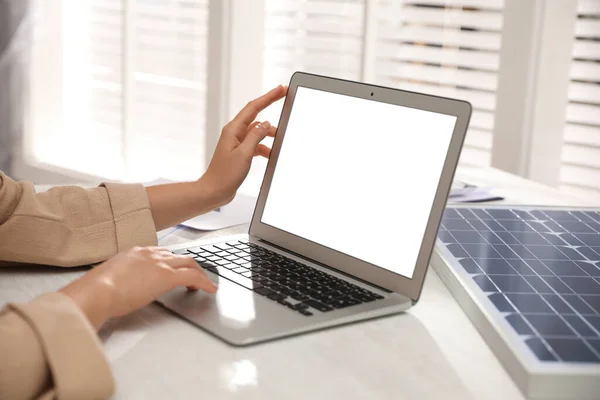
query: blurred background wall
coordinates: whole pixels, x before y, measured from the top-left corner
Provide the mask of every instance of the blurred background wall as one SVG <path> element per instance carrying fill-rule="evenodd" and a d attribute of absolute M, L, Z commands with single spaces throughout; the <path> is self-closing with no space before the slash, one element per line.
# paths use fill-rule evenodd
<path fill-rule="evenodd" d="M 0 0 L 0 170 L 10 172 L 11 159 L 16 139 L 22 135 L 25 73 L 24 65 L 27 59 L 27 45 L 30 41 L 28 17 L 29 0 Z"/>

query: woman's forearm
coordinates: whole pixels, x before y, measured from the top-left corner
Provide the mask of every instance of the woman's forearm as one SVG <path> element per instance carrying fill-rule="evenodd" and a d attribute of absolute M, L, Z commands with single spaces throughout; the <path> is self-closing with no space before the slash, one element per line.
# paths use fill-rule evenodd
<path fill-rule="evenodd" d="M 204 214 L 227 203 L 232 199 L 221 193 L 204 180 L 200 179 L 199 181 L 180 183 L 159 185 L 146 188 L 147 193 L 153 218 L 157 231 L 173 226 L 199 215 Z"/>

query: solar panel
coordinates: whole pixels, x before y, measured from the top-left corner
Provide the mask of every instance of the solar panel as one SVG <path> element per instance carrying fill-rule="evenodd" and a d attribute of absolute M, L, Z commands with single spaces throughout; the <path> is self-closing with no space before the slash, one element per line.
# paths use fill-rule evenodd
<path fill-rule="evenodd" d="M 596 210 L 517 207 L 481 207 L 449 206 L 444 213 L 432 265 L 492 349 L 524 393 L 531 398 L 574 399 L 600 399 L 600 214 Z"/>

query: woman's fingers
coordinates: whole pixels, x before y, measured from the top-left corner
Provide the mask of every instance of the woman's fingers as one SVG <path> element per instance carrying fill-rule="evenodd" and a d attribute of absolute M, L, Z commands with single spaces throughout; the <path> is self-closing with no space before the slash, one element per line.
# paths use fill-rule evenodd
<path fill-rule="evenodd" d="M 266 121 L 259 124 L 247 134 L 243 141 L 239 147 L 248 154 L 254 155 L 261 141 L 266 138 L 271 127 L 270 122 Z"/>
<path fill-rule="evenodd" d="M 262 144 L 259 144 L 256 149 L 255 153 L 253 154 L 256 156 L 261 156 L 268 159 L 270 157 L 271 149 L 268 147 Z"/>
<path fill-rule="evenodd" d="M 259 123 L 260 125 L 260 121 L 255 121 L 249 125 L 247 131 L 248 132 L 255 128 Z"/>
<path fill-rule="evenodd" d="M 197 268 L 180 268 L 182 269 L 177 269 L 175 274 L 176 278 L 176 284 L 179 286 L 185 286 L 189 289 L 194 290 L 202 290 L 208 293 L 215 293 L 218 288 L 216 284 L 210 280 L 206 274 L 202 271 Z"/>
<path fill-rule="evenodd" d="M 175 270 L 176 282 L 175 281 L 176 286 L 185 286 L 193 290 L 203 290 L 210 293 L 216 292 L 217 286 L 209 279 L 204 270 L 201 269 L 196 261 L 192 257 L 175 255 L 173 257 L 164 261 L 167 265 Z"/>
<path fill-rule="evenodd" d="M 288 88 L 280 85 L 262 96 L 248 103 L 237 115 L 232 122 L 245 125 L 245 126 L 251 123 L 257 116 L 260 112 L 273 103 L 285 97 Z"/>

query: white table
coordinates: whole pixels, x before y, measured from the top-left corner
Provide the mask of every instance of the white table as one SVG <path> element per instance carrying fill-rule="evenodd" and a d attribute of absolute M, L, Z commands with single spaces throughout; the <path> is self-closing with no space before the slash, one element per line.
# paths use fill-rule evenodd
<path fill-rule="evenodd" d="M 176 399 L 183 398 L 228 399 L 233 398 L 258 399 L 523 399 L 522 395 L 436 274 L 430 268 L 420 302 L 407 313 L 245 348 L 234 348 L 207 334 L 155 304 L 126 317 L 109 322 L 100 332 L 117 381 L 117 399 Z M 522 204 L 584 206 L 592 203 L 494 169 L 461 169 L 458 174 L 459 179 L 473 184 L 497 187 L 496 192 L 506 197 L 505 203 Z M 36 268 L 0 270 L 0 305 L 9 301 L 26 301 L 45 291 L 58 289 L 84 272 Z M 181 227 L 161 240 L 161 244 L 170 244 L 218 235 L 244 232 L 246 227 L 241 226 L 206 235 Z"/>

